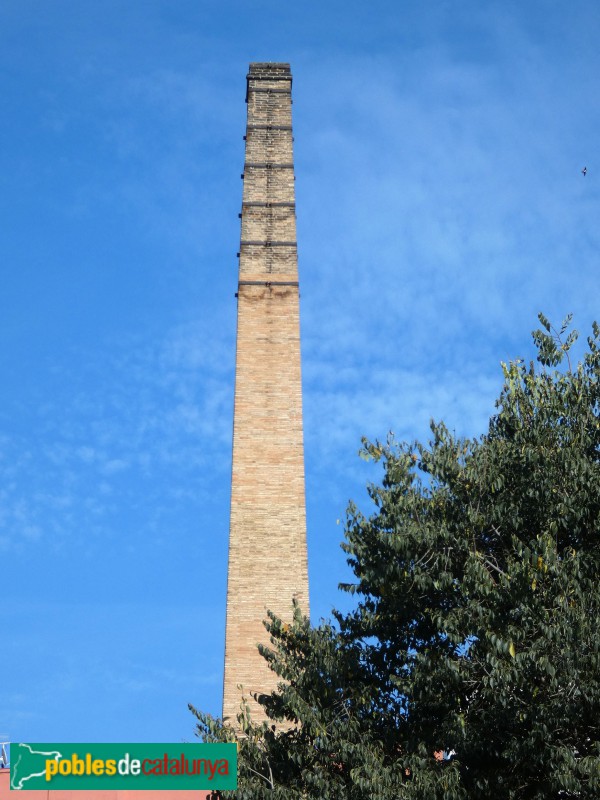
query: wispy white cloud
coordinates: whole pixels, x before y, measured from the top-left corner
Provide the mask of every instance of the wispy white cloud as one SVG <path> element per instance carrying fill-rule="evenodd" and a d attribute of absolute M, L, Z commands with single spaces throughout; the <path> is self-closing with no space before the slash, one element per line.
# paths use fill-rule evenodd
<path fill-rule="evenodd" d="M 538 309 L 560 318 L 571 310 L 585 327 L 597 313 L 594 287 L 598 266 L 598 235 L 589 215 L 600 197 L 593 186 L 583 183 L 580 161 L 585 157 L 568 142 L 578 129 L 584 138 L 591 116 L 600 122 L 600 105 L 585 103 L 585 87 L 567 89 L 561 63 L 554 64 L 548 51 L 541 52 L 521 27 L 511 38 L 498 36 L 491 51 L 470 62 L 444 48 L 430 48 L 401 64 L 388 53 L 331 65 L 325 86 L 314 71 L 307 76 L 304 99 L 308 106 L 298 132 L 299 217 L 307 442 L 322 457 L 362 434 L 383 435 L 390 426 L 403 438 L 423 435 L 430 417 L 446 419 L 459 433 L 484 433 L 500 384 L 499 360 L 532 354 L 528 333 L 535 326 Z M 514 28 L 509 14 L 503 20 L 505 31 Z M 540 69 L 531 69 L 531 61 L 540 58 Z"/>
<path fill-rule="evenodd" d="M 54 401 L 48 399 L 39 415 L 32 415 L 36 430 L 35 441 L 3 431 L 0 470 L 4 478 L 0 527 L 4 543 L 26 539 L 31 545 L 45 536 L 56 545 L 68 539 L 78 539 L 78 530 L 90 528 L 98 534 L 117 524 L 121 504 L 126 503 L 139 514 L 142 528 L 156 528 L 157 516 L 172 515 L 174 504 L 184 501 L 198 504 L 224 489 L 215 487 L 229 471 L 233 386 L 233 354 L 222 344 L 219 326 L 189 324 L 168 331 L 159 343 L 122 342 L 91 352 L 79 351 L 78 370 L 65 375 L 65 393 Z"/>

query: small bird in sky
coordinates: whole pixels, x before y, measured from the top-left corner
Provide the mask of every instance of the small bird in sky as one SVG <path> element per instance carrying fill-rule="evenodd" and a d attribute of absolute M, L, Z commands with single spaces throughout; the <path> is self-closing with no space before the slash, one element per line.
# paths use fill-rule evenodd
<path fill-rule="evenodd" d="M 581 171 L 584 177 L 586 176 L 587 172 L 587 168 L 585 165 L 584 167 Z"/>

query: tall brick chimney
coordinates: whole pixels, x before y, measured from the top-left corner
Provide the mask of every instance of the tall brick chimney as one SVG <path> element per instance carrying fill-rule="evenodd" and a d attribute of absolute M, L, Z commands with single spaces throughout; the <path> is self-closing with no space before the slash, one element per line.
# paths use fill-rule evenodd
<path fill-rule="evenodd" d="M 296 598 L 305 613 L 309 611 L 306 536 L 297 253 L 291 107 L 292 74 L 288 63 L 252 63 L 247 78 L 247 119 L 239 271 L 235 394 L 223 716 L 235 725 L 242 695 L 271 692 L 278 680 L 257 651 L 257 642 L 268 643 L 268 636 L 262 623 L 268 608 L 287 620 L 291 617 L 292 598 Z M 264 718 L 258 704 L 250 702 L 254 719 Z"/>

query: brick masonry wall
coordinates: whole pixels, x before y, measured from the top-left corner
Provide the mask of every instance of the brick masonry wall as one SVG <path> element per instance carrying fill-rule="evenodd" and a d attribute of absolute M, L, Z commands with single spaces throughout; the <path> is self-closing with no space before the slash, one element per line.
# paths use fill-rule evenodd
<path fill-rule="evenodd" d="M 251 64 L 248 79 L 248 108 L 239 266 L 238 315 L 232 480 L 223 715 L 235 724 L 242 694 L 269 693 L 278 682 L 256 650 L 257 642 L 269 643 L 262 623 L 268 608 L 289 620 L 293 597 L 307 614 L 309 609 L 306 534 L 297 256 L 291 110 L 291 72 L 287 64 Z M 259 706 L 251 702 L 254 717 L 262 719 Z"/>

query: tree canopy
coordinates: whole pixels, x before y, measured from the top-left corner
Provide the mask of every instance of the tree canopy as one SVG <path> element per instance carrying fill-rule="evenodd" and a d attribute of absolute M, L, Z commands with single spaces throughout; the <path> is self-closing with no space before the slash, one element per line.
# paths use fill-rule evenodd
<path fill-rule="evenodd" d="M 595 323 L 582 362 L 570 363 L 576 332 L 567 334 L 569 318 L 558 331 L 540 314 L 541 328 L 533 333 L 539 363 L 503 363 L 504 384 L 486 434 L 477 439 L 458 438 L 442 424 L 433 424 L 429 443 L 363 442 L 363 456 L 383 464 L 383 481 L 367 487 L 374 506 L 367 516 L 350 504 L 343 545 L 356 579 L 342 588 L 357 595 L 356 610 L 313 628 L 297 609 L 293 624 L 284 624 L 273 612 L 268 616 L 272 647 L 260 649 L 281 680 L 278 692 L 258 698 L 273 723 L 254 724 L 242 709 L 236 729 L 197 710 L 198 733 L 206 742 L 239 739 L 239 799 L 287 798 L 390 800 L 394 798 L 497 799 L 597 798 L 600 790 L 600 329 Z"/>

